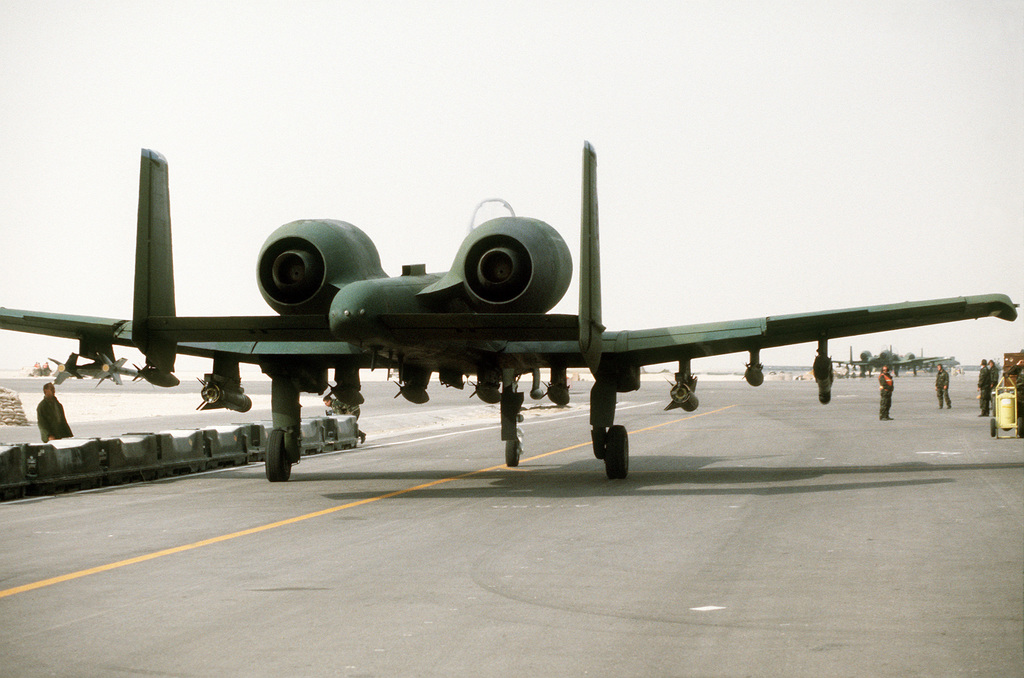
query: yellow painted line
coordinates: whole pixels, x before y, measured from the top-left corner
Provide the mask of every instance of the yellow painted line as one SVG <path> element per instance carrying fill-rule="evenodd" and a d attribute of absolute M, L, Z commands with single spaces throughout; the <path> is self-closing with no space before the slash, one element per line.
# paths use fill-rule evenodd
<path fill-rule="evenodd" d="M 501 470 L 511 470 L 503 464 L 493 466 L 391 492 L 318 511 L 188 544 L 159 551 L 63 575 L 0 591 L 0 598 L 16 595 L 69 581 L 152 560 L 259 533 L 387 499 L 467 478 L 478 474 Z M 672 420 L 630 432 L 640 433 L 683 421 L 720 412 L 734 406 L 728 406 L 708 412 Z M 520 461 L 531 461 L 592 445 L 589 441 L 526 458 Z"/>

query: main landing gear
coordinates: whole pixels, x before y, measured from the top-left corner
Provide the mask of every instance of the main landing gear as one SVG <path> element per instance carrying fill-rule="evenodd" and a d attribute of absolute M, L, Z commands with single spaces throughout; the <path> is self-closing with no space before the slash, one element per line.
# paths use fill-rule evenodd
<path fill-rule="evenodd" d="M 516 383 L 514 370 L 502 370 L 502 387 L 500 401 L 501 438 L 505 443 L 505 465 L 511 468 L 517 467 L 522 456 L 523 450 L 523 433 L 518 424 L 521 420 L 521 411 L 524 400 L 525 394 L 516 390 Z"/>
<path fill-rule="evenodd" d="M 628 476 L 629 460 L 628 434 L 624 426 L 614 424 L 615 409 L 618 392 L 628 392 L 638 390 L 640 385 L 639 367 L 618 366 L 609 361 L 602 363 L 590 393 L 591 408 L 590 413 L 593 448 L 595 457 L 604 461 L 607 478 L 614 480 L 623 479 Z"/>
<path fill-rule="evenodd" d="M 609 479 L 623 479 L 627 477 L 629 464 L 628 435 L 624 426 L 614 425 L 608 428 L 596 427 L 592 428 L 592 438 L 595 457 L 604 461 L 606 474 Z"/>
<path fill-rule="evenodd" d="M 267 479 L 271 482 L 286 482 L 290 479 L 291 466 L 299 461 L 301 450 L 301 419 L 299 399 L 299 390 L 294 380 L 284 377 L 272 378 L 272 406 L 273 428 L 269 433 L 267 441 L 265 470 Z"/>
<path fill-rule="evenodd" d="M 292 466 L 300 461 L 301 449 L 301 415 L 300 392 L 322 393 L 328 388 L 326 371 L 311 365 L 269 363 L 262 366 L 263 370 L 271 379 L 272 430 L 268 433 L 265 470 L 267 479 L 271 482 L 285 482 L 289 480 Z"/>

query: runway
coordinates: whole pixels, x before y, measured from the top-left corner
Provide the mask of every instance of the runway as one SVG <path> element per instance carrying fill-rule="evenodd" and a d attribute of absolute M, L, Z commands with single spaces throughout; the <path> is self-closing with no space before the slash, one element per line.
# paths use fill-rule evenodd
<path fill-rule="evenodd" d="M 531 409 L 524 420 L 525 454 L 519 469 L 505 469 L 496 415 L 462 393 L 439 392 L 422 416 L 400 404 L 404 425 L 381 419 L 395 387 L 369 383 L 361 426 L 370 434 L 365 448 L 303 459 L 287 484 L 267 484 L 262 465 L 0 505 L 0 673 L 21 676 L 876 676 L 1017 675 L 1024 660 L 1024 442 L 992 439 L 965 377 L 953 380 L 954 410 L 937 410 L 930 377 L 897 379 L 892 422 L 878 422 L 875 380 L 838 381 L 829 406 L 819 406 L 814 382 L 701 383 L 698 412 L 663 411 L 669 385 L 655 381 L 621 397 L 617 420 L 630 430 L 630 475 L 625 481 L 609 481 L 590 450 L 585 391 L 577 390 L 573 409 Z"/>

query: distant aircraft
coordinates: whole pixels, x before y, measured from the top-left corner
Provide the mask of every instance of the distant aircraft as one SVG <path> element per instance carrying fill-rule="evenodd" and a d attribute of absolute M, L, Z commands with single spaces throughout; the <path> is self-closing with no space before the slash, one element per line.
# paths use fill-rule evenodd
<path fill-rule="evenodd" d="M 901 369 L 911 369 L 916 377 L 918 369 L 934 369 L 936 365 L 942 364 L 947 368 L 951 368 L 960 364 L 954 357 L 916 357 L 912 352 L 902 356 L 894 352 L 891 347 L 884 349 L 876 356 L 869 351 L 863 351 L 860 355 L 860 359 L 855 361 L 853 357 L 853 348 L 850 349 L 850 359 L 846 361 L 833 360 L 833 363 L 859 369 L 861 378 L 869 375 L 887 365 L 893 368 L 894 374 L 898 376 Z"/>
<path fill-rule="evenodd" d="M 822 404 L 830 402 L 833 373 L 827 350 L 828 339 L 989 316 L 1013 321 L 1018 313 L 1006 295 L 971 296 L 734 321 L 639 330 L 607 331 L 602 321 L 595 151 L 586 142 L 583 153 L 579 315 L 548 314 L 565 293 L 572 277 L 572 257 L 564 240 L 547 222 L 519 216 L 502 216 L 485 222 L 467 234 L 448 272 L 427 273 L 423 264 L 404 266 L 400 277 L 386 276 L 376 248 L 366 233 L 349 223 L 331 220 L 301 220 L 282 225 L 267 238 L 257 259 L 257 282 L 260 293 L 278 316 L 178 317 L 175 312 L 167 163 L 158 152 L 142 151 L 133 318 L 126 320 L 0 309 L 0 328 L 79 339 L 83 346 L 113 357 L 112 345 L 135 346 L 147 357 L 139 376 L 161 387 L 179 384 L 173 373 L 177 353 L 212 358 L 213 368 L 203 381 L 203 407 L 244 411 L 250 404 L 240 382 L 240 362 L 256 364 L 272 379 L 272 430 L 268 437 L 266 471 L 269 481 L 287 481 L 300 453 L 300 393 L 331 393 L 343 403 L 361 404 L 359 370 L 379 367 L 397 370 L 400 393 L 414 403 L 424 403 L 433 372 L 442 384 L 462 389 L 467 375 L 476 376 L 475 393 L 485 402 L 500 403 L 500 426 L 507 466 L 517 466 L 523 450 L 517 423 L 525 395 L 518 388 L 518 377 L 530 373 L 539 396 L 539 368 L 551 371 L 547 394 L 556 404 L 568 402 L 567 368 L 588 367 L 596 379 L 589 393 L 593 450 L 612 480 L 627 476 L 629 456 L 626 427 L 614 424 L 617 394 L 639 390 L 641 366 L 678 360 L 670 404 L 692 412 L 698 405 L 691 362 L 696 357 L 749 351 L 746 380 L 755 387 L 764 381 L 760 350 L 790 344 L 817 342 L 813 370 Z"/>
<path fill-rule="evenodd" d="M 123 358 L 116 361 L 101 352 L 86 355 L 81 355 L 77 353 L 71 353 L 67 361 L 63 363 L 53 358 L 48 359 L 57 364 L 56 376 L 54 380 L 55 385 L 59 385 L 69 377 L 80 379 L 87 377 L 96 379 L 100 382 L 108 378 L 118 385 L 122 385 L 121 375 L 137 378 L 138 374 L 136 370 L 124 367 L 127 359 Z M 77 360 L 81 357 L 93 361 L 83 365 L 79 365 Z"/>

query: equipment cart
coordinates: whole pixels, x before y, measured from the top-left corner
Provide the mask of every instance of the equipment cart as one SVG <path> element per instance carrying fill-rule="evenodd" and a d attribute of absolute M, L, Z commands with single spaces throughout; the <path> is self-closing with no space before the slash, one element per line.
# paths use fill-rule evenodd
<path fill-rule="evenodd" d="M 1021 401 L 1021 382 L 1024 378 L 1022 371 L 1024 367 L 1024 354 L 1015 354 L 1009 353 L 1004 355 L 1003 376 L 995 390 L 993 400 L 993 417 L 990 421 L 990 428 L 992 437 L 1001 438 L 1024 438 L 1024 405 Z"/>
<path fill-rule="evenodd" d="M 996 388 L 994 400 L 995 416 L 991 420 L 991 436 L 998 438 L 1020 438 L 1024 426 L 1024 418 L 1017 417 L 1016 390 L 1015 386 L 1005 386 L 1001 384 Z"/>

